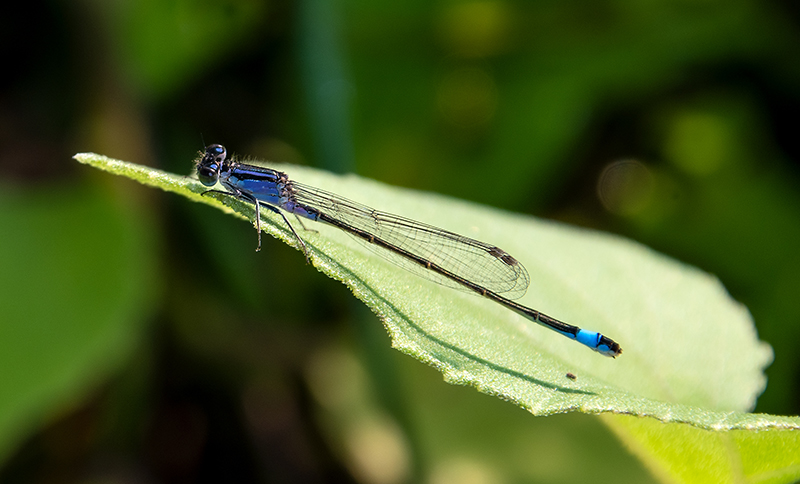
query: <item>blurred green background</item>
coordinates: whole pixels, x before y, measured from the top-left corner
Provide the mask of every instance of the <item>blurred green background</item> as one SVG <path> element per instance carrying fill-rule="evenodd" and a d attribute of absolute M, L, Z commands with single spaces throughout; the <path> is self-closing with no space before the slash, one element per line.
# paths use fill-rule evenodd
<path fill-rule="evenodd" d="M 258 1 L 254 0 L 34 0 L 4 6 L 0 47 L 5 65 L 0 101 L 0 482 L 286 482 L 437 483 L 582 482 L 601 469 L 616 482 L 645 482 L 654 479 L 594 417 L 578 414 L 541 418 L 469 388 L 448 386 L 436 371 L 391 349 L 381 323 L 340 284 L 319 274 L 295 251 L 272 239 L 256 254 L 253 227 L 223 213 L 80 166 L 71 155 L 91 151 L 188 175 L 203 143 L 222 143 L 232 152 L 267 160 L 312 165 L 624 235 L 717 275 L 754 316 L 760 338 L 774 346 L 775 358 L 756 412 L 800 414 L 800 214 L 798 118 L 800 107 L 800 6 L 788 0 L 531 2 L 506 0 L 369 2 L 361 0 Z"/>

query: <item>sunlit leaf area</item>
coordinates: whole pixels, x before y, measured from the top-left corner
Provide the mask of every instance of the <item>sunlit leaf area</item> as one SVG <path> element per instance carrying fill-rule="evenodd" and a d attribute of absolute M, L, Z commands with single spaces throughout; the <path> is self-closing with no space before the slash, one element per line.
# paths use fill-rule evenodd
<path fill-rule="evenodd" d="M 800 478 L 800 279 L 800 148 L 796 114 L 800 108 L 800 9 L 791 1 L 672 2 L 378 1 L 145 0 L 124 2 L 33 0 L 4 15 L 0 134 L 0 482 L 272 482 L 394 484 L 415 483 L 793 483 Z M 207 145 L 222 144 L 234 160 L 275 168 L 300 183 L 499 247 L 527 269 L 530 285 L 514 302 L 613 338 L 624 350 L 614 359 L 594 352 L 475 293 L 444 285 L 377 246 L 325 224 L 261 210 L 262 247 L 258 252 L 253 203 L 209 191 L 198 179 L 195 165 Z"/>

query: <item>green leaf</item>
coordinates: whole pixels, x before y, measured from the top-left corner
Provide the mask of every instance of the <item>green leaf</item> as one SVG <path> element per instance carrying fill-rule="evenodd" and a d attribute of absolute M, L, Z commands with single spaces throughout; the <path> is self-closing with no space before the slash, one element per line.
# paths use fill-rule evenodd
<path fill-rule="evenodd" d="M 301 167 L 272 165 L 294 179 L 370 205 L 500 246 L 526 265 L 531 275 L 531 287 L 520 302 L 558 318 L 606 334 L 620 343 L 625 351 L 618 359 L 606 358 L 534 324 L 488 300 L 435 284 L 394 266 L 345 233 L 320 223 L 311 231 L 301 232 L 313 265 L 328 276 L 343 282 L 382 319 L 396 348 L 440 370 L 448 382 L 472 386 L 485 393 L 510 401 L 538 416 L 577 410 L 587 413 L 608 413 L 656 418 L 662 422 L 691 424 L 693 432 L 746 430 L 745 435 L 757 435 L 777 445 L 788 437 L 795 442 L 800 419 L 747 413 L 766 384 L 763 369 L 773 359 L 770 347 L 759 341 L 747 309 L 733 301 L 716 278 L 623 238 L 475 205 L 432 194 L 394 188 L 353 176 L 338 176 Z M 207 189 L 196 180 L 92 154 L 77 154 L 78 161 L 214 206 L 252 221 L 253 206 L 226 196 L 200 196 Z M 617 418 L 603 419 L 634 447 L 646 447 L 652 429 L 632 429 Z M 262 212 L 264 230 L 294 246 L 299 246 L 278 215 Z M 766 452 L 758 472 L 789 466 L 800 477 L 800 457 L 778 458 Z M 734 439 L 726 446 L 705 449 L 724 463 L 731 459 L 730 447 L 748 448 L 748 439 Z M 680 439 L 687 426 L 658 424 L 661 432 Z M 673 462 L 673 454 L 649 447 L 650 457 L 663 464 Z M 567 378 L 568 371 L 578 379 Z"/>
<path fill-rule="evenodd" d="M 689 425 L 665 425 L 655 420 L 619 415 L 606 415 L 603 419 L 609 426 L 650 469 L 665 482 L 695 483 L 699 484 L 735 482 L 770 483 L 793 483 L 800 479 L 800 433 L 796 430 L 781 430 L 759 431 L 734 429 L 724 432 L 709 431 Z"/>

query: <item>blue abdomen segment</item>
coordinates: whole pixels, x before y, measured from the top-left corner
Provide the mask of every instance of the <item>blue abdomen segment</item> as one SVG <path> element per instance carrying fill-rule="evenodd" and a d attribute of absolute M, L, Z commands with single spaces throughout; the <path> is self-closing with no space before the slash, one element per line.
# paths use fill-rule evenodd
<path fill-rule="evenodd" d="M 577 341 L 598 352 L 607 356 L 615 357 L 618 353 L 618 349 L 611 347 L 611 341 L 600 333 L 581 329 L 580 328 L 576 335 L 567 335 L 574 337 Z"/>
<path fill-rule="evenodd" d="M 283 209 L 298 216 L 306 218 L 317 222 L 319 216 L 319 212 L 315 210 L 309 208 L 292 200 L 284 202 L 280 205 Z"/>

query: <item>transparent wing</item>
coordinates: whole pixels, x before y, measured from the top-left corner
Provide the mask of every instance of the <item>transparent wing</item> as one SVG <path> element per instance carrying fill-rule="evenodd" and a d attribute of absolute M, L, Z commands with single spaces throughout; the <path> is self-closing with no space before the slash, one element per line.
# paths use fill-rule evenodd
<path fill-rule="evenodd" d="M 374 209 L 322 190 L 291 181 L 289 190 L 300 204 L 315 208 L 341 223 L 373 235 L 391 245 L 402 249 L 436 265 L 460 277 L 510 299 L 516 299 L 524 295 L 530 283 L 529 275 L 523 265 L 500 248 L 429 225 Z M 461 284 L 426 268 L 402 255 L 367 242 L 368 247 L 391 262 L 422 277 L 449 287 L 466 290 Z"/>

